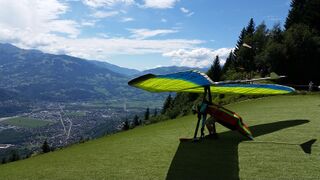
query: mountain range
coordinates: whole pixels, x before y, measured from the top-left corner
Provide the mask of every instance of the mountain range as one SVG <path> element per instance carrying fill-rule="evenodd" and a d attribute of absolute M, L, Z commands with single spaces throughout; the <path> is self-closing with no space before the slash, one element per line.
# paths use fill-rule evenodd
<path fill-rule="evenodd" d="M 149 73 L 154 74 L 168 74 L 178 72 L 192 70 L 197 70 L 203 72 L 207 72 L 208 70 L 208 68 L 199 68 L 193 67 L 195 68 L 190 67 L 180 66 L 169 66 L 165 67 L 159 67 L 151 69 L 145 70 L 139 73 L 138 75 L 149 74 Z"/>
<path fill-rule="evenodd" d="M 36 50 L 27 50 L 19 48 L 10 44 L 4 44 L 0 43 L 0 91 L 1 93 L 0 100 L 17 99 L 22 99 L 36 101 L 62 101 L 60 102 L 77 101 L 104 100 L 107 99 L 132 98 L 139 99 L 147 97 L 151 98 L 155 96 L 132 87 L 128 86 L 127 82 L 132 78 L 146 73 L 163 74 L 189 70 L 193 68 L 173 66 L 156 68 L 143 71 L 121 67 L 105 62 L 96 61 L 83 59 L 66 55 L 55 55 L 46 53 Z"/>
<path fill-rule="evenodd" d="M 127 68 L 122 67 L 106 62 L 91 60 L 89 62 L 99 67 L 107 69 L 120 74 L 127 76 L 131 76 L 141 73 L 139 70 Z"/>
<path fill-rule="evenodd" d="M 47 101 L 73 101 L 99 99 L 112 96 L 121 96 L 128 79 L 124 76 L 104 68 L 100 68 L 93 64 L 80 58 L 64 55 L 54 55 L 45 53 L 35 50 L 27 50 L 21 49 L 9 44 L 0 44 L 0 88 L 4 90 L 14 92 L 19 96 L 27 99 Z"/>
<path fill-rule="evenodd" d="M 129 77 L 133 77 L 146 74 L 166 74 L 184 71 L 193 70 L 197 70 L 203 72 L 207 72 L 208 70 L 208 68 L 201 68 L 193 67 L 195 68 L 183 66 L 168 66 L 158 67 L 141 71 L 135 69 L 131 69 L 117 66 L 109 63 L 100 61 L 91 60 L 88 62 L 90 62 L 102 68 L 105 68 L 112 71 Z"/>

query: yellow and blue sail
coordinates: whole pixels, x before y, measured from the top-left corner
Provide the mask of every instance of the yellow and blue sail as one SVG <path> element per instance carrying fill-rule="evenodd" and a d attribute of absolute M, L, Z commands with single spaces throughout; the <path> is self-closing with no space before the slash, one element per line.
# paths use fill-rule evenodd
<path fill-rule="evenodd" d="M 150 74 L 144 75 L 129 81 L 129 85 L 152 92 L 181 92 L 200 93 L 204 93 L 203 87 L 210 87 L 211 92 L 217 94 L 232 94 L 255 95 L 266 95 L 287 94 L 295 91 L 293 88 L 276 84 L 254 84 L 232 83 L 216 83 L 211 80 L 207 75 L 198 71 L 188 71 L 184 72 L 180 72 L 171 74 L 163 75 L 158 75 Z"/>

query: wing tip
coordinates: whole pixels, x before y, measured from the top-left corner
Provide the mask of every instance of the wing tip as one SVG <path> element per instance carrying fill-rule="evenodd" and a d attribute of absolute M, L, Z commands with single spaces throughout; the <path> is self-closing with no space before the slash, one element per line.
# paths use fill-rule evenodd
<path fill-rule="evenodd" d="M 138 83 L 147 79 L 149 79 L 157 76 L 153 74 L 146 74 L 141 76 L 140 76 L 129 81 L 128 84 L 128 85 L 133 86 Z"/>

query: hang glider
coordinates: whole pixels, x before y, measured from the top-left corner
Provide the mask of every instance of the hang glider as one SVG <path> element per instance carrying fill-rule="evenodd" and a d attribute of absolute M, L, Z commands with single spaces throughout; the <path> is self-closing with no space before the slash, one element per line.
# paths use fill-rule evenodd
<path fill-rule="evenodd" d="M 210 87 L 211 93 L 218 94 L 231 94 L 254 95 L 266 95 L 287 94 L 296 91 L 291 87 L 274 84 L 263 84 L 251 83 L 257 81 L 273 79 L 278 79 L 284 76 L 270 76 L 272 77 L 254 79 L 229 81 L 214 82 L 205 74 L 198 71 L 186 71 L 165 75 L 161 75 L 147 74 L 134 79 L 128 82 L 129 85 L 152 92 L 181 92 L 200 93 L 204 93 L 204 87 Z"/>
<path fill-rule="evenodd" d="M 207 75 L 198 71 L 187 71 L 185 72 L 181 72 L 164 75 L 147 74 L 134 79 L 128 82 L 129 85 L 152 92 L 181 92 L 200 93 L 204 93 L 203 100 L 200 110 L 197 111 L 198 115 L 198 119 L 193 140 L 196 140 L 200 122 L 202 118 L 201 138 L 204 138 L 204 126 L 206 119 L 206 115 L 209 114 L 215 118 L 217 122 L 232 130 L 238 130 L 243 135 L 250 139 L 253 139 L 252 133 L 248 127 L 243 121 L 241 117 L 235 113 L 225 108 L 213 104 L 212 100 L 211 93 L 218 94 L 232 94 L 255 95 L 266 95 L 287 94 L 295 91 L 293 88 L 275 84 L 262 84 L 252 83 L 257 81 L 282 78 L 281 76 L 273 75 L 269 77 L 256 79 L 213 82 Z"/>

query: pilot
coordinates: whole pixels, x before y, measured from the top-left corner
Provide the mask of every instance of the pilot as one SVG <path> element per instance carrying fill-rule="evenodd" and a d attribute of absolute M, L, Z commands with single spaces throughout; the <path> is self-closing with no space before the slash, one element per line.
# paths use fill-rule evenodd
<path fill-rule="evenodd" d="M 198 113 L 198 118 L 201 118 L 202 115 L 201 138 L 204 138 L 204 126 L 206 126 L 208 130 L 209 134 L 207 137 L 209 138 L 216 139 L 218 138 L 218 134 L 216 132 L 215 122 L 216 122 L 215 118 L 212 116 L 210 116 L 207 120 L 207 115 L 206 111 L 209 104 L 209 102 L 205 101 L 200 104 L 196 106 L 193 106 L 192 109 L 194 113 Z"/>

